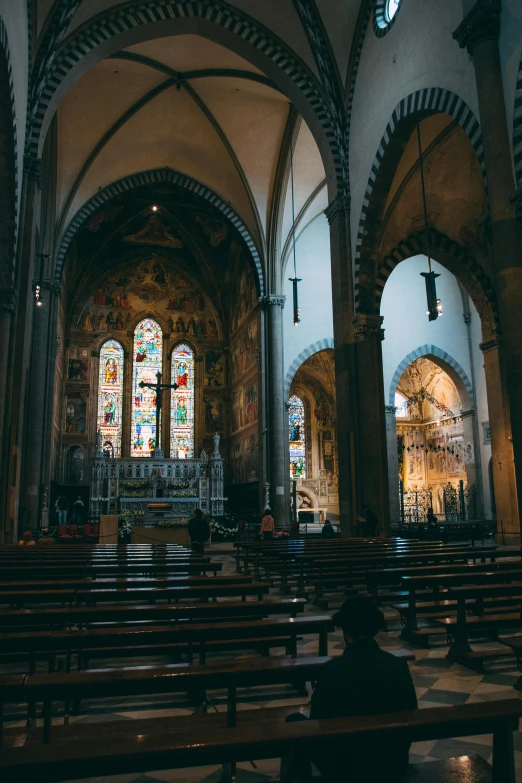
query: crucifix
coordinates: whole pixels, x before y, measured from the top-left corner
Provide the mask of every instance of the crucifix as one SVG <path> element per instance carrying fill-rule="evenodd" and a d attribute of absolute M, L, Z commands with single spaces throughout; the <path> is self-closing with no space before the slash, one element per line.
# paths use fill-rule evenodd
<path fill-rule="evenodd" d="M 138 384 L 141 389 L 146 387 L 154 390 L 156 395 L 156 432 L 155 447 L 151 454 L 152 458 L 163 458 L 164 456 L 163 451 L 161 450 L 160 427 L 160 414 L 162 406 L 162 398 L 163 392 L 169 389 L 178 390 L 178 384 L 164 384 L 161 382 L 162 378 L 162 374 L 159 370 L 156 374 L 157 380 L 155 384 L 142 381 Z"/>

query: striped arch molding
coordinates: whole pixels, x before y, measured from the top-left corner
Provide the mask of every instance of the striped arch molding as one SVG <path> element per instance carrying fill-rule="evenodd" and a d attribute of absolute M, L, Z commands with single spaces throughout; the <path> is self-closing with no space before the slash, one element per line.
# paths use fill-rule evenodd
<path fill-rule="evenodd" d="M 495 320 L 498 321 L 498 314 L 495 290 L 491 281 L 484 269 L 459 243 L 433 228 L 430 231 L 430 246 L 434 253 L 434 259 L 438 260 L 436 250 L 439 249 L 450 255 L 457 261 L 468 269 L 472 276 L 480 285 L 483 292 L 491 306 Z M 379 267 L 375 287 L 376 311 L 379 311 L 384 288 L 389 277 L 401 261 L 426 252 L 426 238 L 424 232 L 418 232 L 411 235 L 392 249 L 382 260 Z"/>
<path fill-rule="evenodd" d="M 16 254 L 16 245 L 17 241 L 19 189 L 18 154 L 17 139 L 17 127 L 15 98 L 11 59 L 7 31 L 4 22 L 0 16 L 0 46 L 4 51 L 6 59 L 9 83 L 9 88 L 11 107 L 13 122 L 14 146 L 15 191 L 16 196 L 15 209 L 14 251 Z"/>
<path fill-rule="evenodd" d="M 303 350 L 293 361 L 288 370 L 285 378 L 284 387 L 285 397 L 288 398 L 292 381 L 297 371 L 304 361 L 314 354 L 326 349 L 334 349 L 334 343 L 333 338 L 324 338 L 313 343 Z"/>
<path fill-rule="evenodd" d="M 469 396 L 469 402 L 472 407 L 474 403 L 474 394 L 473 387 L 467 375 L 459 363 L 454 360 L 449 354 L 432 344 L 425 344 L 411 352 L 401 361 L 394 374 L 391 383 L 389 393 L 389 406 L 395 406 L 395 394 L 400 379 L 403 373 L 412 362 L 419 358 L 433 356 L 443 361 L 452 368 L 462 382 Z"/>
<path fill-rule="evenodd" d="M 272 38 L 268 30 L 251 19 L 218 0 L 146 0 L 118 10 L 109 11 L 75 34 L 54 59 L 49 57 L 48 65 L 40 75 L 40 88 L 37 92 L 38 97 L 31 108 L 29 152 L 34 155 L 39 155 L 41 128 L 49 105 L 60 84 L 74 66 L 96 48 L 116 36 L 144 25 L 178 19 L 201 19 L 219 26 L 236 35 L 272 60 L 296 86 L 305 97 L 318 118 L 331 147 L 338 184 L 343 185 L 343 164 L 344 150 L 339 150 L 337 140 L 343 136 L 343 129 L 332 115 L 321 90 L 313 76 L 278 39 Z"/>
<path fill-rule="evenodd" d="M 522 55 L 521 53 L 515 93 L 515 98 L 513 122 L 513 149 L 515 173 L 515 180 L 518 187 L 522 187 Z"/>
<path fill-rule="evenodd" d="M 262 265 L 256 245 L 249 231 L 243 221 L 230 205 L 211 189 L 194 179 L 181 173 L 168 168 L 161 168 L 134 174 L 123 178 L 105 187 L 90 198 L 78 211 L 67 228 L 62 238 L 57 258 L 55 278 L 60 280 L 67 251 L 74 236 L 88 217 L 102 205 L 117 196 L 139 187 L 146 185 L 158 183 L 169 183 L 190 191 L 214 206 L 231 222 L 241 235 L 252 255 L 257 270 L 261 296 L 264 296 L 264 279 Z"/>
<path fill-rule="evenodd" d="M 479 123 L 473 113 L 462 99 L 450 91 L 439 88 L 427 88 L 411 94 L 400 101 L 394 111 L 387 125 L 374 160 L 364 196 L 356 239 L 354 272 L 355 276 L 355 305 L 358 312 L 358 296 L 360 257 L 365 223 L 371 196 L 378 172 L 387 147 L 399 122 L 407 116 L 416 112 L 425 111 L 430 111 L 434 113 L 446 113 L 456 119 L 468 136 L 475 152 L 483 173 L 485 186 L 487 186 L 482 139 Z"/>

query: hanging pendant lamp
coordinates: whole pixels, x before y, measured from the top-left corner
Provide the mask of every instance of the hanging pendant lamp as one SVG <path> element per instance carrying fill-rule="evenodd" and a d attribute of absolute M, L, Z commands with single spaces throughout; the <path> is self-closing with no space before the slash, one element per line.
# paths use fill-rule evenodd
<path fill-rule="evenodd" d="M 429 321 L 433 321 L 442 315 L 442 305 L 440 299 L 437 298 L 436 285 L 436 278 L 441 275 L 432 271 L 430 251 L 430 243 L 428 219 L 424 174 L 420 127 L 420 122 L 417 125 L 417 136 L 421 182 L 423 205 L 424 222 L 426 246 L 426 250 L 428 261 L 428 272 L 420 273 L 425 279 L 427 302 L 427 313 Z"/>
<path fill-rule="evenodd" d="M 295 209 L 294 186 L 293 150 L 292 139 L 290 145 L 290 164 L 291 186 L 292 225 L 293 267 L 294 265 L 294 276 L 288 279 L 292 282 L 293 292 L 293 323 L 296 327 L 300 322 L 300 310 L 298 300 L 298 282 L 301 282 L 301 279 L 297 277 L 296 254 L 295 221 Z"/>

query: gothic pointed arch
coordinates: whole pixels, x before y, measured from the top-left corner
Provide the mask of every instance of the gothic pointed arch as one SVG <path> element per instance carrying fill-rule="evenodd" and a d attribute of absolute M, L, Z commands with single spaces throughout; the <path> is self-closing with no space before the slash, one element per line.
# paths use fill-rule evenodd
<path fill-rule="evenodd" d="M 88 217 L 102 205 L 121 194 L 146 185 L 168 183 L 197 195 L 202 199 L 219 210 L 224 217 L 235 227 L 248 247 L 256 268 L 260 292 L 260 296 L 264 295 L 265 286 L 264 281 L 263 264 L 256 244 L 249 230 L 244 222 L 227 201 L 222 198 L 214 191 L 202 183 L 189 176 L 169 168 L 162 168 L 135 173 L 124 177 L 106 186 L 89 199 L 78 211 L 69 224 L 61 240 L 57 257 L 55 276 L 58 281 L 61 277 L 68 249 L 75 235 L 84 224 Z"/>
<path fill-rule="evenodd" d="M 124 348 L 120 342 L 111 337 L 103 342 L 100 348 L 98 378 L 97 419 L 96 431 L 101 434 L 101 445 L 103 450 L 109 450 L 112 457 L 121 457 L 121 450 L 123 423 L 122 419 L 123 411 L 124 367 Z"/>
<path fill-rule="evenodd" d="M 220 0 L 141 0 L 102 12 L 74 32 L 41 72 L 41 89 L 36 93 L 31 109 L 29 125 L 28 147 L 35 155 L 40 150 L 53 112 L 73 82 L 97 62 L 120 49 L 157 36 L 196 33 L 226 46 L 252 62 L 257 67 L 267 72 L 305 117 L 320 146 L 329 179 L 342 191 L 347 184 L 347 158 L 345 149 L 341 142 L 344 138 L 344 116 L 337 106 L 333 111 L 321 85 L 300 58 L 267 28 L 246 14 Z"/>
<path fill-rule="evenodd" d="M 290 366 L 286 374 L 284 387 L 285 391 L 285 397 L 288 397 L 293 378 L 301 365 L 312 355 L 326 349 L 334 349 L 334 342 L 333 338 L 327 337 L 313 343 L 299 353 Z"/>
<path fill-rule="evenodd" d="M 157 321 L 151 317 L 145 317 L 135 326 L 133 346 L 131 425 L 131 456 L 149 456 L 152 449 L 159 448 L 156 415 L 156 395 L 154 390 L 145 384 L 155 384 L 157 380 L 156 375 L 163 370 L 163 331 Z"/>
<path fill-rule="evenodd" d="M 492 337 L 500 328 L 497 302 L 494 286 L 483 265 L 459 243 L 433 228 L 429 231 L 430 250 L 432 258 L 448 269 L 457 279 L 461 280 L 474 303 L 481 319 L 485 339 Z M 388 251 L 380 261 L 375 280 L 375 313 L 379 312 L 385 286 L 393 270 L 404 260 L 427 252 L 425 232 L 417 232 L 411 234 Z"/>
<path fill-rule="evenodd" d="M 441 113 L 453 117 L 465 132 L 473 148 L 482 173 L 484 188 L 487 195 L 487 185 L 482 138 L 479 122 L 472 111 L 458 95 L 442 88 L 435 87 L 422 89 L 403 98 L 397 105 L 388 122 L 372 164 L 363 199 L 355 243 L 354 274 L 355 310 L 360 311 L 361 279 L 365 279 L 366 270 L 361 268 L 361 257 L 365 240 L 370 234 L 368 227 L 371 219 L 378 219 L 384 207 L 388 191 L 385 183 L 392 177 L 402 155 L 405 143 L 410 136 L 418 122 L 428 116 Z M 377 187 L 379 177 L 383 183 L 383 187 Z"/>
<path fill-rule="evenodd" d="M 425 344 L 410 352 L 399 364 L 392 378 L 389 391 L 389 399 L 388 404 L 394 407 L 397 387 L 402 375 L 409 365 L 417 359 L 424 357 L 430 359 L 447 373 L 455 384 L 460 395 L 463 408 L 473 406 L 474 402 L 474 391 L 470 380 L 466 373 L 458 362 L 447 352 L 432 344 Z"/>
<path fill-rule="evenodd" d="M 179 387 L 171 390 L 170 417 L 170 458 L 192 459 L 194 455 L 195 443 L 195 349 L 184 339 L 173 346 L 171 353 L 170 383 Z"/>

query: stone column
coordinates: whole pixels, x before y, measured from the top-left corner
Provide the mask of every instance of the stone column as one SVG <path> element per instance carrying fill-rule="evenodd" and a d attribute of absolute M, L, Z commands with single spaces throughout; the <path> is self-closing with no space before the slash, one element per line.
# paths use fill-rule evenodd
<path fill-rule="evenodd" d="M 26 456 L 24 483 L 25 504 L 27 511 L 26 525 L 33 530 L 39 526 L 42 507 L 43 488 L 48 487 L 50 478 L 48 469 L 51 446 L 50 438 L 54 393 L 54 362 L 56 351 L 56 328 L 60 287 L 51 280 L 38 281 L 41 287 L 42 305 L 34 307 L 33 333 L 29 380 L 30 394 L 27 399 L 25 452 Z"/>
<path fill-rule="evenodd" d="M 513 459 L 513 451 L 509 438 L 509 402 L 500 366 L 499 345 L 496 339 L 481 343 L 480 347 L 483 352 L 489 415 L 492 457 L 492 470 L 499 541 L 514 545 L 518 544 L 520 536 L 517 515 L 517 490 L 515 476 L 515 465 Z"/>
<path fill-rule="evenodd" d="M 283 312 L 285 297 L 281 295 L 267 295 L 262 302 L 266 310 L 268 351 L 268 444 L 268 460 L 271 506 L 276 525 L 289 525 L 289 467 L 288 448 L 286 448 L 285 428 L 288 429 L 286 415 L 284 387 L 283 338 Z"/>
<path fill-rule="evenodd" d="M 397 523 L 400 519 L 399 469 L 397 446 L 396 411 L 395 406 L 385 405 L 385 412 L 386 433 L 387 447 L 388 475 L 389 497 L 390 521 Z"/>
<path fill-rule="evenodd" d="M 325 211 L 330 227 L 330 239 L 332 294 L 336 388 L 339 499 L 341 532 L 343 536 L 352 535 L 355 529 L 357 513 L 357 487 L 355 465 L 356 386 L 356 376 L 354 346 L 354 298 L 349 221 L 350 203 L 348 197 L 339 195 L 335 198 Z"/>
<path fill-rule="evenodd" d="M 7 389 L 5 409 L 5 428 L 2 446 L 5 469 L 0 477 L 0 525 L 4 525 L 5 542 L 10 542 L 16 538 L 20 511 L 19 494 L 23 455 L 22 448 L 24 429 L 24 407 L 28 388 L 27 375 L 34 301 L 32 286 L 34 263 L 34 250 L 35 200 L 41 181 L 41 161 L 32 155 L 25 155 L 23 163 L 23 174 L 20 207 L 20 214 L 14 287 L 18 294 L 17 305 L 13 313 L 8 363 L 4 370 L 7 377 Z"/>
<path fill-rule="evenodd" d="M 379 315 L 360 314 L 354 318 L 355 335 L 357 408 L 358 414 L 356 447 L 360 497 L 358 503 L 359 513 L 366 504 L 375 511 L 379 520 L 379 527 L 387 536 L 390 531 L 390 515 L 387 446 L 382 356 L 382 341 L 385 335 L 382 327 L 383 317 Z"/>
<path fill-rule="evenodd" d="M 477 0 L 453 35 L 461 47 L 467 49 L 474 61 L 481 128 L 486 168 L 496 286 L 502 334 L 501 361 L 505 374 L 509 401 L 511 426 L 505 434 L 512 437 L 518 500 L 515 516 L 508 523 L 518 530 L 522 506 L 522 408 L 520 404 L 522 397 L 522 319 L 520 315 L 520 303 L 522 299 L 522 233 L 516 222 L 510 198 L 514 197 L 515 185 L 507 123 L 499 49 L 501 10 L 501 0 Z"/>
<path fill-rule="evenodd" d="M 468 514 L 472 514 L 473 518 L 484 518 L 481 466 L 480 457 L 480 444 L 477 433 L 476 420 L 476 412 L 473 408 L 462 411 L 463 438 L 465 446 L 465 457 L 466 479 L 468 489 L 474 487 L 475 489 L 475 499 L 474 508 L 468 510 Z"/>

